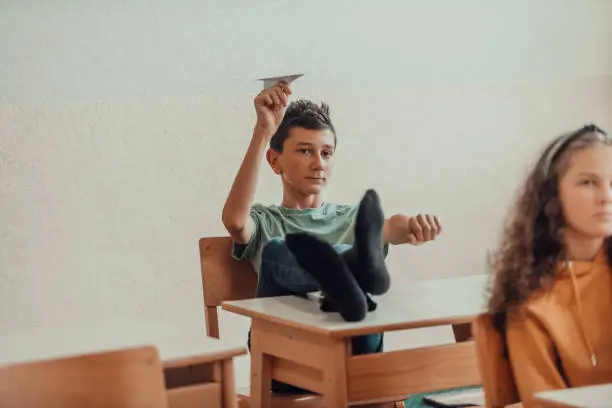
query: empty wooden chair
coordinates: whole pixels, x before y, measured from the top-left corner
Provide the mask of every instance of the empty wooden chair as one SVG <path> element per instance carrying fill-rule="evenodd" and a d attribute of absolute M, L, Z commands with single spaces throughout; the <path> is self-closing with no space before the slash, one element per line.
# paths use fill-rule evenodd
<path fill-rule="evenodd" d="M 142 347 L 30 362 L 0 367 L 0 407 L 6 408 L 167 408 L 167 399 L 165 390 L 162 365 L 155 347 Z"/>
<path fill-rule="evenodd" d="M 476 352 L 479 370 L 483 385 L 483 390 L 487 408 L 495 408 L 514 407 L 521 406 L 512 370 L 508 359 L 504 356 L 503 349 L 503 343 L 501 335 L 496 331 L 488 314 L 481 314 L 473 320 L 472 330 L 476 347 Z"/>

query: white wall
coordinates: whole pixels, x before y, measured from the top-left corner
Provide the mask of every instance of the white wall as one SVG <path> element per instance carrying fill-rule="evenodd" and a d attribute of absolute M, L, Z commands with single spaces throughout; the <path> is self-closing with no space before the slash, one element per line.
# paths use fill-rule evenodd
<path fill-rule="evenodd" d="M 305 71 L 294 87 L 294 95 L 329 101 L 339 135 L 336 175 L 328 198 L 340 201 L 356 201 L 367 187 L 378 188 L 387 212 L 432 212 L 441 216 L 446 231 L 436 243 L 417 248 L 393 248 L 389 262 L 396 282 L 483 272 L 486 247 L 493 247 L 508 202 L 535 150 L 554 134 L 593 121 L 612 130 L 612 1 L 579 0 L 345 1 L 310 0 L 306 2 L 254 1 L 24 2 L 0 2 L 0 333 L 108 320 L 118 316 L 204 328 L 197 246 L 198 237 L 225 234 L 219 219 L 222 205 L 248 142 L 254 118 L 251 99 L 261 88 L 255 77 Z M 265 171 L 258 198 L 265 203 L 280 200 L 280 187 L 271 172 Z M 247 321 L 222 315 L 222 331 L 241 344 Z M 395 336 L 395 341 L 442 341 L 448 331 L 429 331 L 419 339 Z M 246 365 L 238 373 L 246 381 Z"/>

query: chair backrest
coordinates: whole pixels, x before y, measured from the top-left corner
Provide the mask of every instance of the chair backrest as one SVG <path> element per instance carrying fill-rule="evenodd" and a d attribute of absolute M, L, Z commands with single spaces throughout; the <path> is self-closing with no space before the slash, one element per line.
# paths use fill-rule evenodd
<path fill-rule="evenodd" d="M 206 324 L 208 335 L 219 338 L 218 327 L 217 307 L 224 301 L 247 299 L 255 296 L 257 281 L 257 276 L 250 262 L 235 260 L 231 255 L 233 242 L 231 237 L 208 237 L 199 239 L 199 249 L 204 301 L 206 308 Z"/>
<path fill-rule="evenodd" d="M 489 314 L 480 314 L 474 320 L 472 324 L 472 330 L 476 347 L 476 352 L 480 374 L 482 379 L 483 387 L 487 408 L 502 408 L 520 401 L 513 374 L 509 361 L 504 355 L 503 339 L 494 327 Z"/>
<path fill-rule="evenodd" d="M 156 348 L 151 346 L 142 347 L 30 362 L 0 367 L 0 407 L 5 408 L 147 408 L 168 408 L 163 375 L 163 368 Z"/>

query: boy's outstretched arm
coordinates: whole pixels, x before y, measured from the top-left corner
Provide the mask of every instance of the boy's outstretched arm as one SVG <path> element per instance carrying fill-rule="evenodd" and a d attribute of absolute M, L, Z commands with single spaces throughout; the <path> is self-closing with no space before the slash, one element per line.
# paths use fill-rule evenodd
<path fill-rule="evenodd" d="M 385 220 L 383 227 L 383 243 L 394 245 L 404 244 L 419 245 L 434 240 L 441 233 L 442 228 L 437 216 L 423 215 L 420 214 L 414 217 L 403 214 L 396 214 Z"/>
<path fill-rule="evenodd" d="M 254 201 L 261 165 L 268 143 L 280 125 L 286 109 L 288 97 L 291 93 L 289 86 L 283 83 L 278 83 L 273 86 L 265 89 L 255 98 L 254 103 L 257 115 L 257 122 L 249 145 L 225 203 L 222 214 L 222 222 L 235 243 L 242 244 L 248 243 L 255 229 L 254 222 L 249 215 L 251 207 Z"/>

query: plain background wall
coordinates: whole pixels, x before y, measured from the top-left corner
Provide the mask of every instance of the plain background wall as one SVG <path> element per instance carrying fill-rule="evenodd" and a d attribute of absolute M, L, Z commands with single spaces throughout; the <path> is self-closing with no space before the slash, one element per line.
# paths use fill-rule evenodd
<path fill-rule="evenodd" d="M 336 171 L 327 199 L 354 203 L 369 186 L 378 189 L 388 216 L 394 212 L 439 214 L 445 230 L 437 242 L 420 247 L 393 247 L 389 261 L 396 286 L 415 280 L 483 273 L 486 250 L 495 246 L 503 217 L 526 169 L 543 143 L 556 134 L 593 121 L 612 131 L 612 1 L 576 0 L 466 0 L 328 1 L 206 1 L 62 2 L 0 1 L 0 333 L 19 333 L 126 317 L 205 330 L 197 247 L 198 237 L 226 234 L 219 219 L 223 203 L 250 138 L 254 117 L 251 101 L 262 85 L 253 79 L 263 76 L 299 72 L 307 74 L 294 85 L 294 95 L 330 102 L 339 138 Z M 222 335 L 242 345 L 249 322 L 222 313 Z M 280 186 L 271 171 L 264 169 L 257 199 L 269 203 L 280 201 Z M 428 330 L 419 338 L 397 333 L 390 344 L 449 341 L 449 328 Z M 239 368 L 239 383 L 247 381 L 246 359 Z"/>

